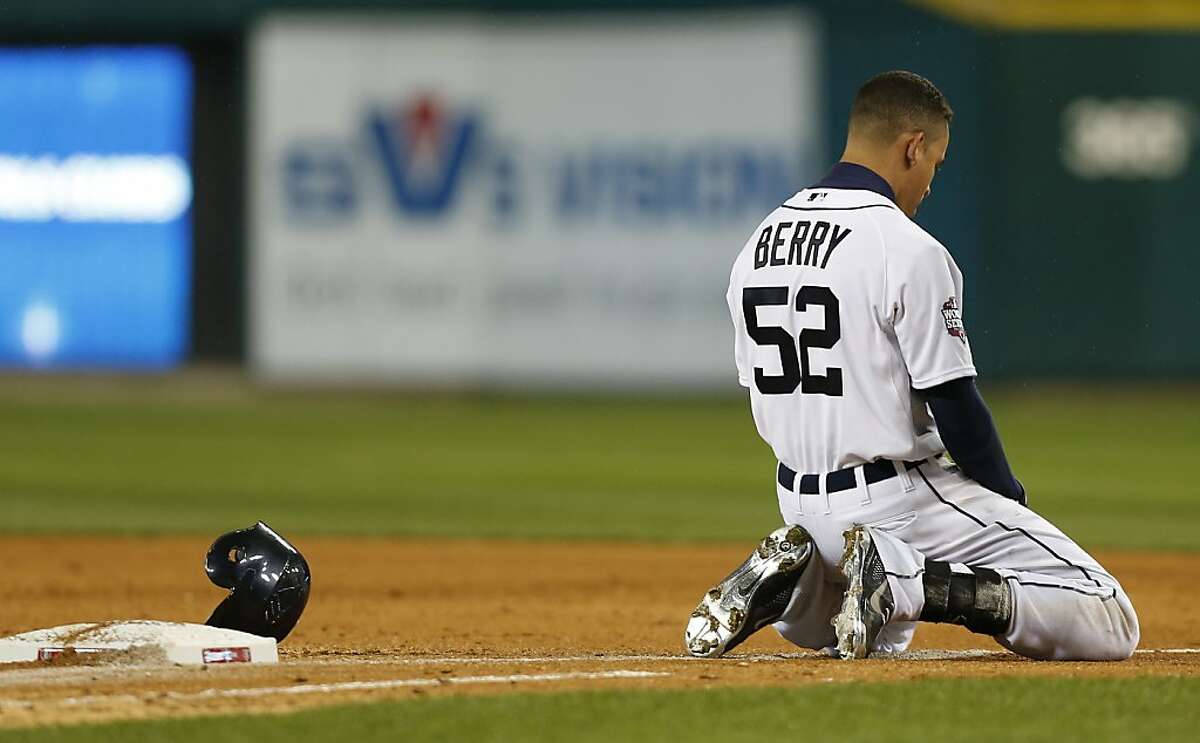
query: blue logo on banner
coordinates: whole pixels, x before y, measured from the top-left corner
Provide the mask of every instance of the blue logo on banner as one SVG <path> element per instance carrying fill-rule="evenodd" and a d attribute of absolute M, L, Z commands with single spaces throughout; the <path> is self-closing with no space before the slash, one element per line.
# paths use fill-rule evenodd
<path fill-rule="evenodd" d="M 391 116 L 379 109 L 371 110 L 368 119 L 369 130 L 390 185 L 396 208 L 415 216 L 440 214 L 450 206 L 458 189 L 458 184 L 476 139 L 478 117 L 470 113 L 449 116 L 442 106 L 431 95 L 422 95 L 407 107 Z"/>

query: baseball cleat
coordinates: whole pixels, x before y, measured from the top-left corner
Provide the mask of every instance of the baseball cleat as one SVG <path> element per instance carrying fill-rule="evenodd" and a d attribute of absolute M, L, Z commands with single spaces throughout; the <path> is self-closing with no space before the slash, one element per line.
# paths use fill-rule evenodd
<path fill-rule="evenodd" d="M 689 619 L 684 638 L 688 651 L 694 656 L 712 658 L 719 657 L 735 647 L 756 631 L 780 618 L 790 601 L 793 591 L 814 551 L 810 535 L 800 526 L 783 526 L 765 537 L 745 562 L 705 595 Z"/>
<path fill-rule="evenodd" d="M 892 615 L 895 607 L 893 595 L 887 581 L 883 564 L 869 531 L 864 526 L 856 526 L 844 533 L 846 542 L 844 555 L 839 565 L 848 582 L 841 611 L 831 620 L 837 637 L 837 651 L 842 659 L 861 659 L 869 655 L 877 637 Z"/>

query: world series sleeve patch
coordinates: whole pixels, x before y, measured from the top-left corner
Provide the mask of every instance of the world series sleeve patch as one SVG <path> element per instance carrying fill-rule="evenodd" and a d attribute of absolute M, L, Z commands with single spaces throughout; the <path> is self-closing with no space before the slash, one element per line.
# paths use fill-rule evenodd
<path fill-rule="evenodd" d="M 958 338 L 964 344 L 968 343 L 961 317 L 961 310 L 956 297 L 952 296 L 942 305 L 941 313 L 943 317 L 946 330 L 950 336 Z"/>

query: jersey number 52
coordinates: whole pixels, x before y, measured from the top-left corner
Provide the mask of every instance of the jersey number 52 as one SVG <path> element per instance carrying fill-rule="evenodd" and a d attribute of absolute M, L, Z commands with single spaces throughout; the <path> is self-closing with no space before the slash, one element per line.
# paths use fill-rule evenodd
<path fill-rule="evenodd" d="M 761 367 L 754 367 L 754 377 L 757 388 L 762 394 L 792 394 L 799 388 L 802 393 L 843 396 L 842 369 L 828 366 L 824 375 L 810 373 L 809 348 L 831 349 L 841 338 L 839 301 L 827 286 L 803 286 L 797 292 L 794 304 L 795 311 L 803 312 L 811 305 L 822 305 L 825 312 L 824 329 L 806 328 L 799 333 L 798 340 L 782 327 L 759 325 L 756 309 L 761 306 L 789 305 L 789 288 L 785 286 L 743 288 L 742 307 L 748 334 L 759 346 L 776 346 L 779 350 L 782 374 L 768 376 Z"/>

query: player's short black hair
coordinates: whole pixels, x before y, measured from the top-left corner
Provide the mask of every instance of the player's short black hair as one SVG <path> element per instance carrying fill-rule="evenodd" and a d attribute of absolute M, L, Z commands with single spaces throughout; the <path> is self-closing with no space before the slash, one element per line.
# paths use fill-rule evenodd
<path fill-rule="evenodd" d="M 850 129 L 877 140 L 890 141 L 903 132 L 919 129 L 926 130 L 929 135 L 936 135 L 928 128 L 939 122 L 951 123 L 954 113 L 942 92 L 929 80 L 913 72 L 897 70 L 882 73 L 868 80 L 857 92 L 850 112 Z"/>

